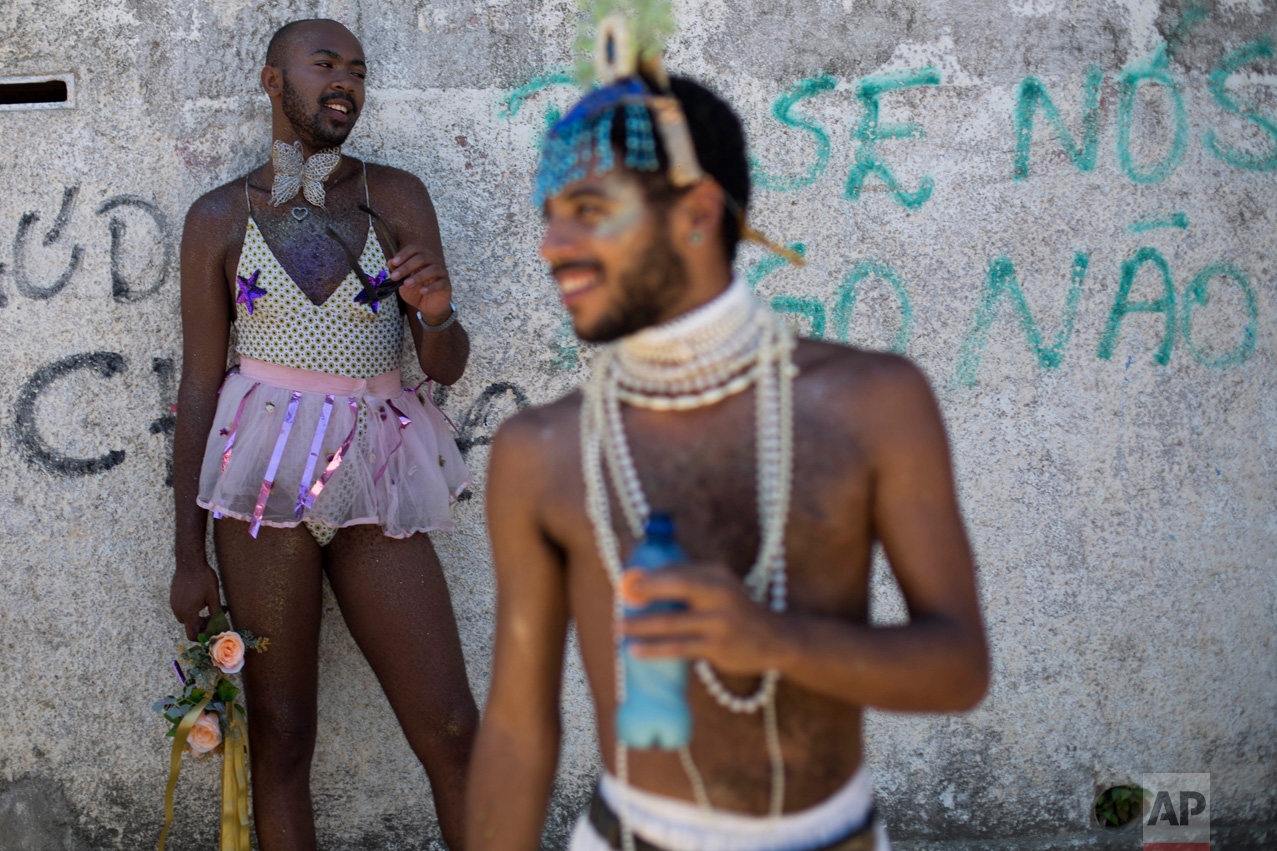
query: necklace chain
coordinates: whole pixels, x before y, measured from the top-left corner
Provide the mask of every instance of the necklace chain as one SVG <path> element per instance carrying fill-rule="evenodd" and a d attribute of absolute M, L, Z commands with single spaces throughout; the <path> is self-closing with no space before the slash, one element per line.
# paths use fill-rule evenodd
<path fill-rule="evenodd" d="M 609 478 L 631 536 L 641 538 L 650 509 L 628 445 L 620 410 L 621 403 L 659 410 L 683 410 L 711 405 L 754 384 L 757 456 L 757 496 L 761 536 L 759 552 L 743 582 L 751 598 L 777 612 L 785 610 L 787 599 L 784 535 L 792 481 L 792 381 L 796 373 L 791 354 L 795 342 L 787 328 L 736 281 L 721 297 L 672 323 L 643 331 L 601 353 L 583 395 L 581 431 L 587 514 L 594 530 L 601 558 L 613 587 L 615 681 L 618 706 L 625 700 L 624 664 L 621 653 L 619 624 L 624 615 L 619 589 L 623 567 L 618 540 L 613 528 L 607 485 Z M 769 812 L 779 816 L 784 805 L 784 772 L 775 703 L 779 671 L 767 670 L 754 694 L 741 697 L 729 691 L 707 660 L 693 662 L 697 677 L 719 705 L 736 714 L 763 712 L 772 777 Z M 687 747 L 679 755 L 699 806 L 709 809 L 708 794 Z M 618 736 L 616 764 L 620 783 L 628 785 L 628 751 Z M 622 840 L 626 851 L 633 849 L 633 836 L 626 819 L 622 818 Z"/>

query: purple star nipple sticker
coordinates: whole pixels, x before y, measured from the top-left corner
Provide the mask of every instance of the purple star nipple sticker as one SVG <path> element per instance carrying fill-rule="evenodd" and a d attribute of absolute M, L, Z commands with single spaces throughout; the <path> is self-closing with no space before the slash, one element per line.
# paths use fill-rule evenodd
<path fill-rule="evenodd" d="M 396 290 L 400 284 L 392 282 L 387 286 L 387 281 L 389 274 L 387 270 L 383 269 L 374 276 L 363 274 L 366 283 L 364 289 L 354 297 L 354 302 L 367 304 L 373 313 L 377 313 L 380 300 Z"/>
<path fill-rule="evenodd" d="M 260 270 L 255 270 L 249 278 L 237 275 L 238 293 L 235 303 L 246 305 L 249 314 L 253 315 L 254 300 L 267 294 L 266 290 L 256 285 L 260 275 Z"/>

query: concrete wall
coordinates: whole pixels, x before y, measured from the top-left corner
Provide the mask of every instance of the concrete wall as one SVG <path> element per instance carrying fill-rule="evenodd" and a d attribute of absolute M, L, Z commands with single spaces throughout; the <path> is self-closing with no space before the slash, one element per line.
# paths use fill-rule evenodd
<path fill-rule="evenodd" d="M 716 84 L 745 115 L 759 180 L 755 222 L 776 239 L 803 245 L 810 267 L 796 271 L 751 248 L 740 264 L 760 293 L 812 335 L 908 352 L 932 377 L 949 423 L 993 643 L 995 684 L 979 710 L 960 718 L 870 716 L 870 759 L 893 832 L 918 849 L 945 840 L 1021 837 L 1004 847 L 1072 847 L 1085 840 L 1095 790 L 1149 771 L 1211 772 L 1216 825 L 1261 825 L 1275 820 L 1277 417 L 1273 331 L 1277 203 L 1277 64 L 1261 39 L 1277 35 L 1277 9 L 1262 0 L 1159 4 L 1145 0 L 681 0 L 670 65 Z M 1 0 L 0 75 L 74 74 L 74 108 L 1 112 L 0 206 L 0 642 L 1 646 L 0 848 L 147 848 L 158 828 L 168 740 L 148 705 L 172 686 L 166 666 L 179 633 L 167 607 L 172 499 L 166 480 L 180 352 L 176 255 L 183 213 L 198 194 L 257 165 L 268 152 L 268 106 L 255 81 L 268 35 L 284 20 L 323 14 L 345 19 L 364 40 L 371 66 L 369 107 L 348 147 L 355 155 L 412 169 L 431 187 L 476 357 L 443 406 L 458 424 L 482 496 L 489 435 L 518 406 L 553 399 L 582 380 L 590 354 L 574 343 L 535 250 L 540 228 L 527 200 L 542 126 L 574 96 L 565 78 L 575 5 L 567 0 L 466 0 L 261 3 L 226 0 Z M 328 596 L 323 637 L 320 737 L 313 784 L 324 848 L 434 848 L 426 783 Z M 494 593 L 479 497 L 458 506 L 459 533 L 438 535 L 476 693 L 487 691 Z M 596 767 L 589 704 L 576 666 L 565 688 L 566 739 L 550 844 L 556 846 Z M 213 846 L 216 765 L 186 764 L 174 847 Z M 893 584 L 878 577 L 879 617 L 903 616 Z M 1259 847 L 1262 830 L 1220 832 L 1221 847 Z"/>

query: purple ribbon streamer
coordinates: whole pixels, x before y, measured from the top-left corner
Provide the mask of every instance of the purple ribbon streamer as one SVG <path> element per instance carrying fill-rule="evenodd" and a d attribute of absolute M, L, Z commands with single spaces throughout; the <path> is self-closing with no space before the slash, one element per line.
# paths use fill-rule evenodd
<path fill-rule="evenodd" d="M 250 397 L 256 389 L 260 386 L 260 382 L 256 382 L 242 398 L 233 421 L 222 455 L 221 470 L 224 474 L 231 456 L 241 416 Z"/>
<path fill-rule="evenodd" d="M 396 416 L 399 421 L 398 441 L 394 448 L 391 449 L 382 465 L 374 477 L 374 484 L 378 483 L 384 475 L 390 461 L 393 456 L 403 445 L 403 431 L 412 423 L 411 419 L 400 410 L 390 401 L 386 401 L 386 404 Z"/>
<path fill-rule="evenodd" d="M 298 406 L 302 395 L 301 391 L 293 391 L 284 419 L 267 468 L 253 513 L 253 519 L 250 525 L 250 536 L 256 538 L 261 525 L 267 499 L 273 489 L 276 474 L 290 432 L 295 420 Z"/>
<path fill-rule="evenodd" d="M 354 418 L 351 430 L 341 445 L 328 462 L 324 471 L 310 488 L 308 503 L 312 506 L 330 479 L 342 462 L 346 453 L 351 445 L 358 429 L 358 406 L 355 398 L 348 398 L 348 405 Z"/>
<path fill-rule="evenodd" d="M 310 507 L 314 503 L 309 498 L 308 490 L 318 459 L 334 403 L 334 395 L 328 394 L 325 398 L 318 422 L 315 430 L 305 468 L 302 476 L 294 515 L 296 520 L 301 520 L 305 509 Z"/>

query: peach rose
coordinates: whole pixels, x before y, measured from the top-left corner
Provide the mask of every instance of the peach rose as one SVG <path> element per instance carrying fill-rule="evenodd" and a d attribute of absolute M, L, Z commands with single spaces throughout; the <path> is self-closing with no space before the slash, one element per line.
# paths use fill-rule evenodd
<path fill-rule="evenodd" d="M 193 752 L 203 754 L 214 750 L 223 740 L 217 713 L 202 712 L 200 716 L 194 723 L 187 737 L 187 744 Z"/>
<path fill-rule="evenodd" d="M 236 632 L 228 631 L 215 636 L 209 641 L 208 648 L 212 661 L 221 672 L 228 674 L 237 673 L 243 668 L 245 656 L 245 645 L 243 640 Z"/>

